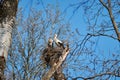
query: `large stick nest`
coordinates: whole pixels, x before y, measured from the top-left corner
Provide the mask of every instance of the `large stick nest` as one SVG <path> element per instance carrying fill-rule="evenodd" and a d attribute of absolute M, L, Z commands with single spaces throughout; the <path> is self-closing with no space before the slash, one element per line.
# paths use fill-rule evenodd
<path fill-rule="evenodd" d="M 62 55 L 63 49 L 59 47 L 51 48 L 52 47 L 48 47 L 44 49 L 42 55 L 42 57 L 41 58 L 46 65 L 52 66 L 53 64 L 58 62 L 60 56 Z"/>

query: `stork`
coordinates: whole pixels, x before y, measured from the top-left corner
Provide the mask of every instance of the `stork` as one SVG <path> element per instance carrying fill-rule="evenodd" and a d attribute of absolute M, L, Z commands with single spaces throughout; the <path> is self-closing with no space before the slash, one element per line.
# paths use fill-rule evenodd
<path fill-rule="evenodd" d="M 57 34 L 54 35 L 54 40 L 56 44 L 58 47 L 62 47 L 64 50 L 64 46 L 62 41 L 61 41 L 57 38 Z"/>
<path fill-rule="evenodd" d="M 50 38 L 49 37 L 48 43 L 48 47 L 49 47 L 53 48 L 53 40 Z"/>

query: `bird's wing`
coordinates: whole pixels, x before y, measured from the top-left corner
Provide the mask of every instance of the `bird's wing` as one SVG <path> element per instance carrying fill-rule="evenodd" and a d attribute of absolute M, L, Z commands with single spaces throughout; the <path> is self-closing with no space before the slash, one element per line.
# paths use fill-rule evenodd
<path fill-rule="evenodd" d="M 57 38 L 57 42 L 62 43 L 64 43 L 58 39 Z"/>

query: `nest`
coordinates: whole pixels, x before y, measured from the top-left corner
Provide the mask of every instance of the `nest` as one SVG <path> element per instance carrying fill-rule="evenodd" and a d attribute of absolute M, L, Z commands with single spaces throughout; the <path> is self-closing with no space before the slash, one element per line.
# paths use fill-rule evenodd
<path fill-rule="evenodd" d="M 52 47 L 48 47 L 44 49 L 42 55 L 41 59 L 43 60 L 44 64 L 51 66 L 55 63 L 57 63 L 59 59 L 60 56 L 62 55 L 63 49 L 59 47 L 51 48 Z"/>
<path fill-rule="evenodd" d="M 54 47 L 56 48 L 47 47 L 49 48 L 46 48 L 43 50 L 42 57 L 41 57 L 45 65 L 47 65 L 51 67 L 54 67 L 52 65 L 56 64 L 59 60 L 59 59 L 63 52 L 63 48 L 59 47 Z M 64 73 L 62 73 L 62 66 L 60 66 L 55 72 L 53 75 L 53 78 L 56 80 L 66 80 Z"/>

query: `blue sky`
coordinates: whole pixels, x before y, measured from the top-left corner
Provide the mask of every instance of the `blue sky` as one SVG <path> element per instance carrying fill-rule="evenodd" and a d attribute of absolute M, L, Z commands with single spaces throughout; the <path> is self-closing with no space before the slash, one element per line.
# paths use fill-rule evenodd
<path fill-rule="evenodd" d="M 28 17 L 30 13 L 30 9 L 31 7 L 39 10 L 42 9 L 47 6 L 48 3 L 55 5 L 57 2 L 59 5 L 59 7 L 63 14 L 67 15 L 66 16 L 65 18 L 66 22 L 70 20 L 70 23 L 73 31 L 75 31 L 77 28 L 78 30 L 80 33 L 80 34 L 85 35 L 87 34 L 87 25 L 84 20 L 85 19 L 83 19 L 85 15 L 84 15 L 82 7 L 77 10 L 73 16 L 72 15 L 75 8 L 76 7 L 73 7 L 67 8 L 71 3 L 72 4 L 79 2 L 79 0 L 73 0 L 75 1 L 71 0 L 22 0 L 21 1 L 19 5 L 20 8 L 22 5 L 23 9 L 23 13 L 25 14 L 24 17 L 26 18 Z M 94 47 L 92 48 L 94 48 L 96 53 L 101 55 L 102 57 L 103 55 L 108 58 L 112 58 L 112 55 L 107 54 L 111 52 L 117 54 L 119 54 L 120 50 L 120 43 L 116 40 L 106 37 L 95 37 L 97 38 L 92 38 L 92 40 L 96 41 Z M 81 37 L 80 36 L 76 36 L 78 39 L 78 41 Z M 43 6 L 41 3 L 41 1 L 45 4 Z M 66 11 L 66 7 L 67 9 Z"/>

